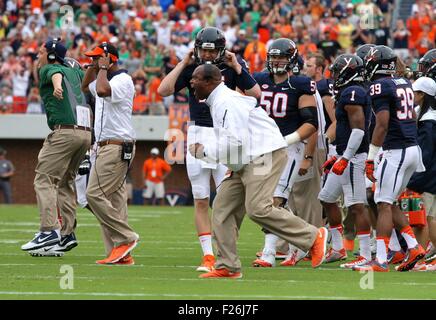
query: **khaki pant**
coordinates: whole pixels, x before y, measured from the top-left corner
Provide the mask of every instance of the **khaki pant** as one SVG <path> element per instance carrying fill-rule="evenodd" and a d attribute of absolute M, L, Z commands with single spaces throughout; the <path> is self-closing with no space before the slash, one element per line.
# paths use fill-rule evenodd
<path fill-rule="evenodd" d="M 326 154 L 324 149 L 319 149 L 314 154 L 313 165 L 315 166 L 314 175 L 312 178 L 303 181 L 295 182 L 292 188 L 288 201 L 289 208 L 294 214 L 310 224 L 319 228 L 323 226 L 322 213 L 322 205 L 318 199 L 318 195 L 321 189 L 321 174 L 322 176 L 321 166 L 325 163 Z M 289 246 L 287 242 L 281 239 L 277 240 L 276 249 L 277 252 L 285 253 L 289 251 Z"/>
<path fill-rule="evenodd" d="M 240 271 L 241 263 L 237 254 L 236 244 L 240 227 L 246 211 L 250 219 L 281 238 L 306 251 L 311 248 L 317 235 L 317 228 L 310 225 L 286 209 L 273 207 L 273 194 L 287 161 L 286 149 L 275 150 L 272 154 L 264 156 L 272 156 L 271 169 L 261 173 L 257 171 L 262 165 L 251 163 L 238 172 L 234 172 L 232 176 L 224 180 L 220 186 L 220 190 L 215 199 L 213 207 L 212 225 L 213 235 L 217 245 L 217 255 L 216 268 L 226 268 L 234 272 Z"/>
<path fill-rule="evenodd" d="M 125 180 L 128 168 L 128 162 L 121 160 L 121 156 L 122 146 L 118 145 L 110 144 L 98 148 L 95 164 L 92 168 L 87 190 L 87 200 L 90 207 L 101 225 L 103 237 L 106 253 L 109 254 L 114 247 L 131 242 L 138 239 L 138 236 L 128 224 L 126 180 Z"/>
<path fill-rule="evenodd" d="M 62 224 L 61 235 L 67 235 L 71 233 L 75 230 L 76 220 L 76 197 L 74 189 L 74 181 L 79 165 L 90 146 L 91 140 L 91 133 L 88 131 L 73 129 L 56 129 L 48 135 L 38 156 L 38 163 L 35 170 L 36 174 L 34 181 L 34 187 L 36 194 L 40 214 L 41 224 L 40 230 L 44 232 L 61 228 L 58 218 L 58 208 L 62 217 Z"/>
<path fill-rule="evenodd" d="M 289 202 L 289 206 L 295 214 L 307 222 L 319 228 L 323 226 L 322 215 L 322 205 L 318 199 L 318 195 L 321 189 L 320 183 L 321 179 L 319 173 L 319 169 L 324 162 L 325 156 L 325 150 L 318 150 L 314 155 L 313 164 L 315 167 L 314 176 L 310 179 L 295 183 L 291 191 Z"/>

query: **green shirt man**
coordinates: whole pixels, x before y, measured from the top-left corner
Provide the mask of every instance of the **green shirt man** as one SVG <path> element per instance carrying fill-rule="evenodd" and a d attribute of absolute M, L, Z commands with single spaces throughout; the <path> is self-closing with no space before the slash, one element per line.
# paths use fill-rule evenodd
<path fill-rule="evenodd" d="M 85 98 L 81 90 L 81 83 L 84 73 L 81 69 L 71 68 L 58 64 L 47 64 L 39 70 L 40 84 L 40 93 L 46 110 L 48 127 L 53 130 L 55 125 L 62 124 L 77 124 L 76 106 L 81 105 L 85 106 L 86 104 Z M 55 74 L 59 74 L 62 75 L 62 91 L 64 94 L 62 100 L 53 95 L 54 87 L 52 79 Z"/>

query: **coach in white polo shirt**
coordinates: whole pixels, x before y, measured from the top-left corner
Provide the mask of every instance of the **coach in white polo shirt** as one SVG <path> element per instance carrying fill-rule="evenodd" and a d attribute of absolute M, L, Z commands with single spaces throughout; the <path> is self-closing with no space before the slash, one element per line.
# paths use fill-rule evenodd
<path fill-rule="evenodd" d="M 190 81 L 198 100 L 207 98 L 206 103 L 210 108 L 214 127 L 217 134 L 217 143 L 204 145 L 197 143 L 189 146 L 189 153 L 208 162 L 220 162 L 233 170 L 223 181 L 214 202 L 213 208 L 212 229 L 217 245 L 217 259 L 214 270 L 199 277 L 204 278 L 241 278 L 241 264 L 237 254 L 236 243 L 238 234 L 245 212 L 256 223 L 285 240 L 306 251 L 311 251 L 313 268 L 319 266 L 323 261 L 326 249 L 327 232 L 325 228 L 317 229 L 286 209 L 273 207 L 273 193 L 287 161 L 286 145 L 301 141 L 297 132 L 283 138 L 276 124 L 258 104 L 255 98 L 241 95 L 222 84 L 220 70 L 215 65 L 205 64 L 196 68 Z"/>
<path fill-rule="evenodd" d="M 138 236 L 127 223 L 127 204 L 126 177 L 129 166 L 134 156 L 135 133 L 133 129 L 131 116 L 134 96 L 135 92 L 132 78 L 128 75 L 126 70 L 119 69 L 117 64 L 118 58 L 118 51 L 114 46 L 108 43 L 104 43 L 84 54 L 94 59 L 92 65 L 87 71 L 82 84 L 82 90 L 89 90 L 96 100 L 95 109 L 95 138 L 98 146 L 95 164 L 92 168 L 87 191 L 88 204 L 101 224 L 106 251 L 107 258 L 96 262 L 100 264 L 134 264 L 133 259 L 130 254 L 131 250 L 136 246 Z"/>

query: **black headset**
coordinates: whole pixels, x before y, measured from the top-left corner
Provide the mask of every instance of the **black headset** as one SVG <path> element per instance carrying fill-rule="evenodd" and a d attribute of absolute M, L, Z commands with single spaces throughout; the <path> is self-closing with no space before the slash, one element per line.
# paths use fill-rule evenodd
<path fill-rule="evenodd" d="M 53 38 L 52 42 L 52 46 L 51 47 L 48 51 L 47 58 L 48 62 L 51 63 L 55 62 L 57 60 L 58 56 L 56 52 L 56 49 L 57 43 L 62 39 L 58 38 Z"/>

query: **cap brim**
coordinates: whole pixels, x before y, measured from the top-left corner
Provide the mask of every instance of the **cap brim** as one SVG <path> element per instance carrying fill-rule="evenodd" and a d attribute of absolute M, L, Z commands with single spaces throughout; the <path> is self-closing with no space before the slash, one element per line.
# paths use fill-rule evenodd
<path fill-rule="evenodd" d="M 102 48 L 98 47 L 97 47 L 92 50 L 85 52 L 84 54 L 89 57 L 100 56 L 104 54 L 104 50 Z"/>

